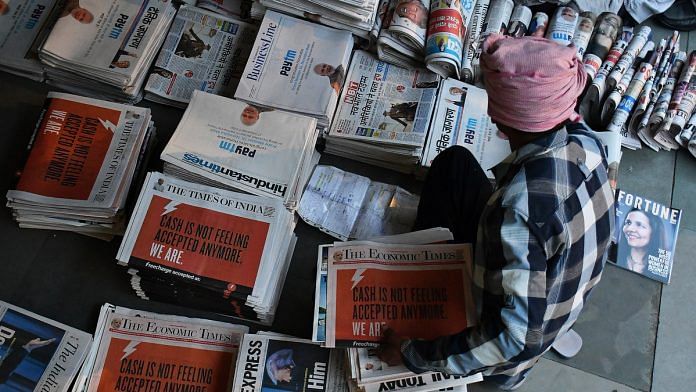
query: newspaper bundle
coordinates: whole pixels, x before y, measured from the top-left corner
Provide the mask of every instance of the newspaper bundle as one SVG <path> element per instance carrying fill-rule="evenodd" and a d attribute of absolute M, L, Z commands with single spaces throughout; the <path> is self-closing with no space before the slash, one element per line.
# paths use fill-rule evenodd
<path fill-rule="evenodd" d="M 621 55 L 606 78 L 606 90 L 611 91 L 621 79 L 626 71 L 630 68 L 632 68 L 638 57 L 645 57 L 647 50 L 651 50 L 650 47 L 655 45 L 651 42 L 652 32 L 650 26 L 641 26 L 638 32 L 632 36 L 630 41 Z M 650 45 L 646 51 L 643 51 L 646 45 Z"/>
<path fill-rule="evenodd" d="M 398 234 L 410 231 L 414 223 L 420 198 L 397 186 L 374 181 L 364 177 L 330 166 L 318 165 L 310 179 L 298 207 L 298 215 L 307 223 L 334 237 L 344 241 L 351 239 L 367 239 L 377 236 Z"/>
<path fill-rule="evenodd" d="M 660 151 L 661 147 L 654 139 L 655 133 L 664 119 L 677 81 L 680 75 L 686 61 L 686 51 L 678 51 L 673 60 L 668 74 L 661 91 L 658 95 L 654 108 L 648 120 L 648 125 L 638 130 L 638 134 L 640 138 L 647 146 L 656 151 Z"/>
<path fill-rule="evenodd" d="M 622 19 L 616 14 L 609 12 L 604 12 L 597 17 L 594 29 L 583 58 L 584 67 L 590 80 L 594 79 L 603 61 L 608 55 L 622 27 Z"/>
<path fill-rule="evenodd" d="M 142 87 L 147 76 L 147 72 L 164 40 L 176 10 L 170 0 L 74 0 L 66 2 L 64 8 L 47 39 L 40 49 L 39 56 L 45 65 L 49 83 L 72 92 L 99 98 L 134 103 L 142 98 Z"/>
<path fill-rule="evenodd" d="M 236 369 L 234 373 L 234 387 L 232 391 L 248 392 L 293 391 L 341 392 L 349 392 L 344 370 L 345 364 L 345 354 L 340 350 L 328 349 L 310 341 L 271 333 L 260 332 L 256 334 L 246 334 L 241 345 L 240 354 Z"/>
<path fill-rule="evenodd" d="M 459 78 L 462 61 L 464 35 L 474 6 L 473 2 L 466 2 L 467 9 L 458 2 L 449 2 L 437 0 L 431 1 L 425 50 L 425 60 L 427 68 L 443 77 L 454 77 Z"/>
<path fill-rule="evenodd" d="M 131 183 L 144 158 L 151 137 L 152 123 L 149 109 L 130 106 L 60 93 L 50 92 L 28 149 L 28 157 L 15 188 L 7 192 L 8 205 L 13 211 L 13 215 L 21 227 L 72 231 L 102 238 L 109 238 L 115 234 L 122 234 L 124 227 L 122 213 Z"/>
<path fill-rule="evenodd" d="M 353 38 L 349 32 L 336 30 L 269 10 L 264 18 L 240 82 L 235 94 L 235 98 L 263 107 L 281 109 L 317 118 L 319 125 L 327 126 L 333 116 L 337 100 L 343 86 L 353 44 Z"/>
<path fill-rule="evenodd" d="M 95 333 L 95 341 L 73 387 L 72 392 L 117 391 L 230 391 L 232 386 L 232 373 L 239 355 L 241 341 L 248 327 L 209 320 L 153 313 L 106 304 L 101 309 Z"/>
<path fill-rule="evenodd" d="M 1 389 L 5 391 L 28 391 L 63 392 L 68 391 L 83 362 L 92 343 L 92 335 L 28 311 L 0 300 L 0 381 Z"/>
<path fill-rule="evenodd" d="M 680 147 L 675 138 L 681 130 L 680 122 L 678 121 L 678 117 L 689 118 L 693 109 L 694 94 L 696 94 L 696 87 L 692 83 L 692 76 L 696 75 L 696 49 L 690 53 L 689 57 L 682 67 L 681 73 L 675 85 L 664 119 L 659 125 L 655 127 L 655 133 L 654 140 L 663 148 L 667 150 L 677 149 Z M 686 106 L 682 108 L 682 101 L 684 101 Z M 692 93 L 689 92 L 691 86 Z"/>
<path fill-rule="evenodd" d="M 511 153 L 509 143 L 499 131 L 487 113 L 488 98 L 485 90 L 454 79 L 444 80 L 440 89 L 433 119 L 421 163 L 425 167 L 429 167 L 436 156 L 450 146 L 457 145 L 465 147 L 472 153 L 486 173 L 489 178 L 494 178 L 491 169 Z"/>
<path fill-rule="evenodd" d="M 146 99 L 161 103 L 185 108 L 189 101 L 194 90 L 200 90 L 229 97 L 233 96 L 249 55 L 257 30 L 256 26 L 194 7 L 182 6 L 179 10 L 145 86 Z"/>
<path fill-rule="evenodd" d="M 17 75 L 30 78 L 42 82 L 44 78 L 43 68 L 38 59 L 37 50 L 39 45 L 48 33 L 53 22 L 58 15 L 60 8 L 57 0 L 51 0 L 9 1 L 5 0 L 3 8 L 0 12 L 0 69 Z"/>
<path fill-rule="evenodd" d="M 424 50 L 426 43 L 429 11 L 430 5 L 427 0 L 390 0 L 388 10 L 377 41 L 377 51 L 379 59 L 389 63 L 408 68 L 413 67 L 422 67 L 424 60 Z"/>
<path fill-rule="evenodd" d="M 572 41 L 578 22 L 578 18 L 579 16 L 576 10 L 571 7 L 562 6 L 558 7 L 553 17 L 550 21 L 546 33 L 546 38 L 565 46 L 569 45 Z"/>
<path fill-rule="evenodd" d="M 517 4 L 513 9 L 508 27 L 506 34 L 510 36 L 518 38 L 526 35 L 532 18 L 532 13 L 531 9 L 521 4 Z"/>
<path fill-rule="evenodd" d="M 480 72 L 478 68 L 480 53 L 479 47 L 482 43 L 481 33 L 483 33 L 484 23 L 488 12 L 489 0 L 477 0 L 472 14 L 471 21 L 468 27 L 463 50 L 463 54 L 461 75 L 462 79 L 469 83 L 473 83 L 480 78 Z"/>
<path fill-rule="evenodd" d="M 318 135 L 316 119 L 278 110 L 261 109 L 243 102 L 195 90 L 189 105 L 172 137 L 160 157 L 165 163 L 165 172 L 192 181 L 279 199 L 290 208 L 294 208 L 318 158 L 314 148 Z"/>
<path fill-rule="evenodd" d="M 404 172 L 410 172 L 414 169 L 421 156 L 429 125 L 439 80 L 437 75 L 424 69 L 409 69 L 386 63 L 363 51 L 355 51 L 346 82 L 327 139 L 326 152 Z"/>
<path fill-rule="evenodd" d="M 335 28 L 348 31 L 363 39 L 369 39 L 376 22 L 379 15 L 378 9 L 382 0 L 352 0 L 348 1 L 340 0 L 261 0 L 262 4 L 268 8 L 306 19 Z"/>
<path fill-rule="evenodd" d="M 464 80 L 473 84 L 475 83 L 480 84 L 482 81 L 480 67 L 480 58 L 483 47 L 483 41 L 491 34 L 497 33 L 500 34 L 506 34 L 507 30 L 514 7 L 514 2 L 511 0 L 483 0 L 483 5 L 487 5 L 484 22 L 481 27 L 481 31 L 478 37 L 479 42 L 476 45 L 476 52 L 471 60 L 471 64 L 465 63 L 463 71 Z"/>
<path fill-rule="evenodd" d="M 153 172 L 148 174 L 116 259 L 121 264 L 137 269 L 144 280 L 149 275 L 164 277 L 185 286 L 194 286 L 216 296 L 218 303 L 233 297 L 254 309 L 260 321 L 271 322 L 294 243 L 294 219 L 292 214 L 284 208 L 282 202 L 276 199 L 239 193 L 187 182 Z M 246 315 L 235 311 L 236 306 L 229 306 L 227 313 L 240 317 Z M 148 291 L 141 287 L 145 297 Z"/>
<path fill-rule="evenodd" d="M 591 12 L 581 12 L 579 16 L 578 22 L 572 38 L 571 42 L 577 49 L 577 56 L 579 60 L 583 59 L 587 47 L 594 30 L 596 15 Z"/>

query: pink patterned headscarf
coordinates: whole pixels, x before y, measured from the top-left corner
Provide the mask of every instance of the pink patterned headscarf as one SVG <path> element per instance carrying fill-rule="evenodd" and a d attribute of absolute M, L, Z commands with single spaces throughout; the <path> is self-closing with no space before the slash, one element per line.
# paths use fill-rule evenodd
<path fill-rule="evenodd" d="M 576 56 L 576 48 L 572 46 L 563 46 L 547 39 L 530 36 L 515 38 L 493 34 L 484 41 L 480 62 L 488 97 L 488 113 L 494 121 L 524 132 L 539 132 L 548 131 L 566 120 L 579 121 L 580 117 L 574 110 L 578 98 L 584 88 L 587 76 L 582 65 Z"/>

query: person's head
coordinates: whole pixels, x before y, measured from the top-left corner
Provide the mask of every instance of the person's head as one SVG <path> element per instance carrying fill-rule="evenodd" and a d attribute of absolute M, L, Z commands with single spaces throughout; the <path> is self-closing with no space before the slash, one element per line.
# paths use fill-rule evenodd
<path fill-rule="evenodd" d="M 9 11 L 9 7 L 7 3 L 3 0 L 0 0 L 0 15 L 4 15 L 5 14 Z"/>
<path fill-rule="evenodd" d="M 84 8 L 80 7 L 76 7 L 70 13 L 73 18 L 79 22 L 85 24 L 90 24 L 94 19 L 94 17 L 92 13 L 88 10 Z"/>
<path fill-rule="evenodd" d="M 462 95 L 465 91 L 464 89 L 457 87 L 450 87 L 449 92 L 452 95 Z"/>
<path fill-rule="evenodd" d="M 658 256 L 658 248 L 664 248 L 664 235 L 663 224 L 659 217 L 634 208 L 626 215 L 621 229 L 623 234 L 620 239 L 619 249 L 636 248 L 645 251 L 647 255 Z"/>
<path fill-rule="evenodd" d="M 329 64 L 325 63 L 318 63 L 313 68 L 315 73 L 321 76 L 327 76 L 331 75 L 335 71 L 335 67 Z"/>
<path fill-rule="evenodd" d="M 415 24 L 424 29 L 427 27 L 428 11 L 420 0 L 406 0 L 399 2 L 395 10 L 397 15 L 408 19 Z"/>
<path fill-rule="evenodd" d="M 247 105 L 243 110 L 241 114 L 241 121 L 244 125 L 251 126 L 255 124 L 258 120 L 260 116 L 258 109 L 251 105 Z"/>
<path fill-rule="evenodd" d="M 120 60 L 112 63 L 113 66 L 117 68 L 126 68 L 130 67 L 131 64 L 130 61 L 126 60 Z"/>
<path fill-rule="evenodd" d="M 497 34 L 492 34 L 484 42 L 480 63 L 486 90 L 488 94 L 488 114 L 501 130 L 513 140 L 513 136 L 507 131 L 512 130 L 527 134 L 539 134 L 554 130 L 569 120 L 576 121 L 580 117 L 574 110 L 577 100 L 584 88 L 587 76 L 581 63 L 577 57 L 575 48 L 561 45 L 547 39 L 527 36 L 518 38 L 507 37 Z"/>

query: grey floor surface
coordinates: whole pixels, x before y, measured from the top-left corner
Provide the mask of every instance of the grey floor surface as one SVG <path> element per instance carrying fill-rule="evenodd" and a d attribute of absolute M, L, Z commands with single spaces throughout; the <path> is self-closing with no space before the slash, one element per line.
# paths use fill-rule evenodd
<path fill-rule="evenodd" d="M 696 317 L 692 296 L 696 289 L 696 159 L 684 152 L 655 152 L 646 149 L 638 151 L 625 151 L 620 168 L 619 188 L 684 210 L 672 283 L 665 286 L 611 265 L 607 266 L 602 279 L 576 326 L 585 343 L 579 355 L 568 361 L 549 353 L 539 362 L 520 391 L 656 391 L 661 392 L 696 391 Z M 115 264 L 114 259 L 120 241 L 108 243 L 70 233 L 18 229 L 5 208 L 0 210 L 0 237 L 4 252 L 0 259 L 0 298 L 49 317 L 87 331 L 93 331 L 100 305 L 105 302 L 155 311 L 206 317 L 225 320 L 222 316 L 138 299 L 130 288 L 126 271 Z M 10 189 L 45 96 L 49 90 L 48 86 L 0 73 L 0 195 Z M 333 242 L 332 238 L 300 222 L 296 230 L 299 240 L 285 285 L 273 330 L 303 337 L 311 336 L 311 314 L 317 244 Z M 371 177 L 375 180 L 398 184 L 418 194 L 421 185 L 411 177 L 346 160 L 325 155 L 320 162 Z M 182 110 L 144 102 L 141 105 L 152 107 L 159 134 L 159 151 L 169 138 L 182 114 Z M 696 48 L 696 36 L 682 35 L 682 47 Z M 472 392 L 496 390 L 485 383 L 469 387 Z M 655 35 L 664 36 L 668 30 L 656 28 Z M 153 159 L 151 170 L 159 169 L 157 160 Z"/>

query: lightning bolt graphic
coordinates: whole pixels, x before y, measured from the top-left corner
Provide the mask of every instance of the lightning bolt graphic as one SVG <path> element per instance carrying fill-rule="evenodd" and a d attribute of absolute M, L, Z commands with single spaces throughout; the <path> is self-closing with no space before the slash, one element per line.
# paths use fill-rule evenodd
<path fill-rule="evenodd" d="M 110 121 L 109 120 L 105 120 L 99 119 L 100 123 L 107 129 L 112 131 L 112 133 L 115 133 L 117 126 Z"/>
<path fill-rule="evenodd" d="M 136 346 L 141 342 L 131 341 L 130 341 L 127 346 L 123 349 L 124 354 L 121 359 L 121 361 L 136 351 Z"/>
<path fill-rule="evenodd" d="M 175 210 L 176 210 L 177 206 L 178 206 L 179 202 L 174 201 L 170 201 L 164 208 L 164 212 L 160 215 L 163 216 Z"/>
<path fill-rule="evenodd" d="M 351 289 L 351 290 L 355 288 L 364 277 L 363 274 L 365 270 L 366 269 L 357 269 L 354 274 L 351 280 L 353 283 Z"/>

